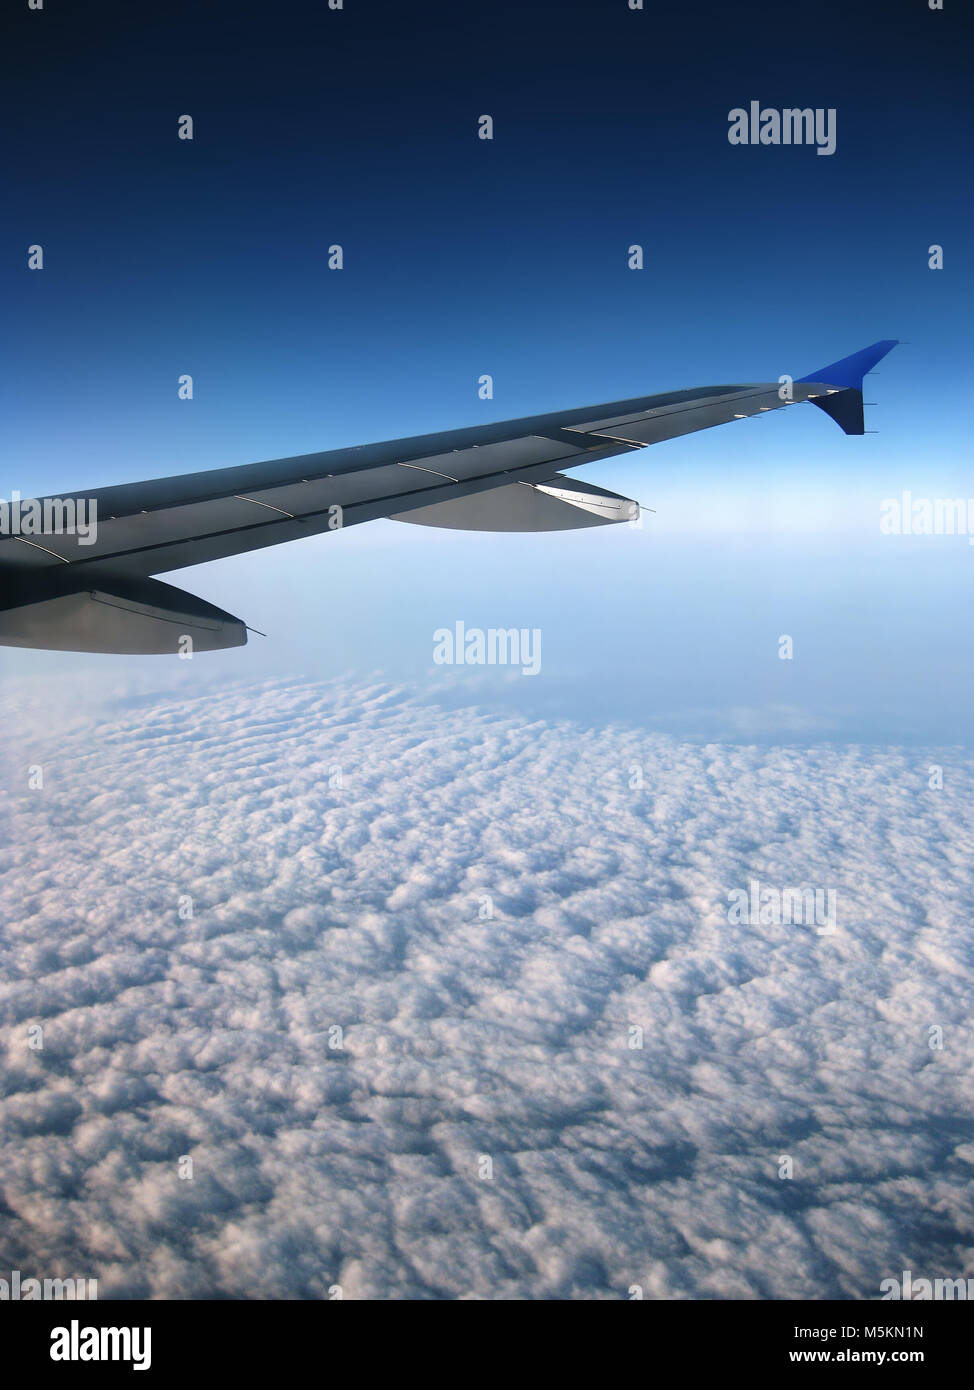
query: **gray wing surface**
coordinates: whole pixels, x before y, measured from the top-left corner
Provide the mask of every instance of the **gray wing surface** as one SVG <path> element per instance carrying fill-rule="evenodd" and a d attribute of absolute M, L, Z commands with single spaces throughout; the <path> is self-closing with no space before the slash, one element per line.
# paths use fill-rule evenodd
<path fill-rule="evenodd" d="M 606 490 L 562 476 L 560 471 L 793 403 L 782 399 L 777 382 L 695 388 L 435 434 L 84 491 L 38 503 L 97 507 L 97 529 L 86 545 L 83 535 L 54 531 L 0 535 L 0 643 L 74 650 L 172 651 L 177 629 L 185 629 L 202 650 L 246 641 L 243 623 L 151 576 L 383 517 L 462 529 L 541 531 L 622 522 L 635 514 L 635 504 Z M 844 380 L 832 385 L 826 376 L 793 384 L 794 402 L 855 394 Z M 115 647 L 114 628 L 129 630 Z"/>
<path fill-rule="evenodd" d="M 86 546 L 75 535 L 1 538 L 0 563 L 37 570 L 68 564 L 141 575 L 154 575 L 381 517 L 398 515 L 519 481 L 541 484 L 563 470 L 782 405 L 777 386 L 728 386 L 646 397 L 484 426 L 68 494 L 74 500 L 97 500 L 97 540 Z"/>

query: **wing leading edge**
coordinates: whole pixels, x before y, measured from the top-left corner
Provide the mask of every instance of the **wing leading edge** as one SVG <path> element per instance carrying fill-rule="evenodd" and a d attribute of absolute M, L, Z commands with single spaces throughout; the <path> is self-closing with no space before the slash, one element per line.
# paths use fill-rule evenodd
<path fill-rule="evenodd" d="M 190 635 L 200 650 L 240 644 L 247 636 L 240 621 L 150 576 L 383 517 L 457 529 L 539 531 L 621 522 L 637 514 L 636 503 L 559 473 L 570 468 L 809 399 L 832 416 L 847 433 L 862 433 L 862 378 L 896 343 L 889 339 L 793 383 L 789 400 L 777 382 L 695 388 L 436 434 L 80 492 L 38 502 L 97 509 L 97 528 L 86 536 L 49 529 L 0 535 L 0 644 L 89 651 L 173 652 L 180 635 Z"/>

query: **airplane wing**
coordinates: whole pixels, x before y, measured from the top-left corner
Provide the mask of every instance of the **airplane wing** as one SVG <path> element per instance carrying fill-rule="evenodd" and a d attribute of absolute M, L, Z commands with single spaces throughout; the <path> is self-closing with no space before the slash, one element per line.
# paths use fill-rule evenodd
<path fill-rule="evenodd" d="M 776 382 L 703 387 L 428 435 L 20 502 L 0 505 L 5 523 L 0 542 L 0 644 L 76 651 L 169 653 L 186 648 L 209 650 L 244 644 L 248 630 L 238 618 L 152 577 L 166 572 L 383 517 L 424 525 L 476 530 L 541 531 L 617 523 L 638 515 L 637 504 L 599 487 L 562 476 L 561 471 L 710 427 L 809 400 L 830 414 L 847 433 L 863 434 L 862 378 L 896 343 L 888 339 L 792 383 L 789 396 Z"/>

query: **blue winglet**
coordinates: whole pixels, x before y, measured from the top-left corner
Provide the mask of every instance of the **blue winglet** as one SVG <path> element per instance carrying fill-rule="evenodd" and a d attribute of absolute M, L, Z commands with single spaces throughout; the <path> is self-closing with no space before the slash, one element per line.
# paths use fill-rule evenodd
<path fill-rule="evenodd" d="M 865 433 L 862 391 L 863 377 L 898 344 L 898 340 L 882 340 L 850 356 L 840 360 L 798 380 L 803 383 L 817 383 L 832 388 L 831 394 L 810 397 L 812 403 L 829 415 L 849 435 L 861 435 Z"/>
<path fill-rule="evenodd" d="M 898 344 L 899 340 L 883 340 L 797 380 L 801 382 L 819 382 L 835 387 L 856 389 L 861 391 L 864 376 Z"/>

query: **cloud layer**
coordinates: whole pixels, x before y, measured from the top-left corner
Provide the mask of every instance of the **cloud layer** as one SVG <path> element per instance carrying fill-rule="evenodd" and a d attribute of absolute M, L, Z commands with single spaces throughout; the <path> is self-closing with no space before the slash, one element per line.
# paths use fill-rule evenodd
<path fill-rule="evenodd" d="M 621 1298 L 636 1284 L 647 1297 L 874 1297 L 888 1275 L 958 1276 L 974 1273 L 974 1089 L 971 1028 L 974 769 L 966 753 L 697 746 L 622 728 L 587 728 L 421 703 L 384 684 L 280 683 L 119 704 L 56 730 L 30 702 L 8 696 L 7 728 L 27 728 L 5 751 L 7 856 L 0 880 L 0 1274 L 97 1276 L 102 1297 L 324 1297 L 338 1284 L 346 1297 Z M 728 894 L 750 882 L 836 890 L 838 931 L 728 922 Z M 929 764 L 943 765 L 943 789 L 929 789 Z"/>

